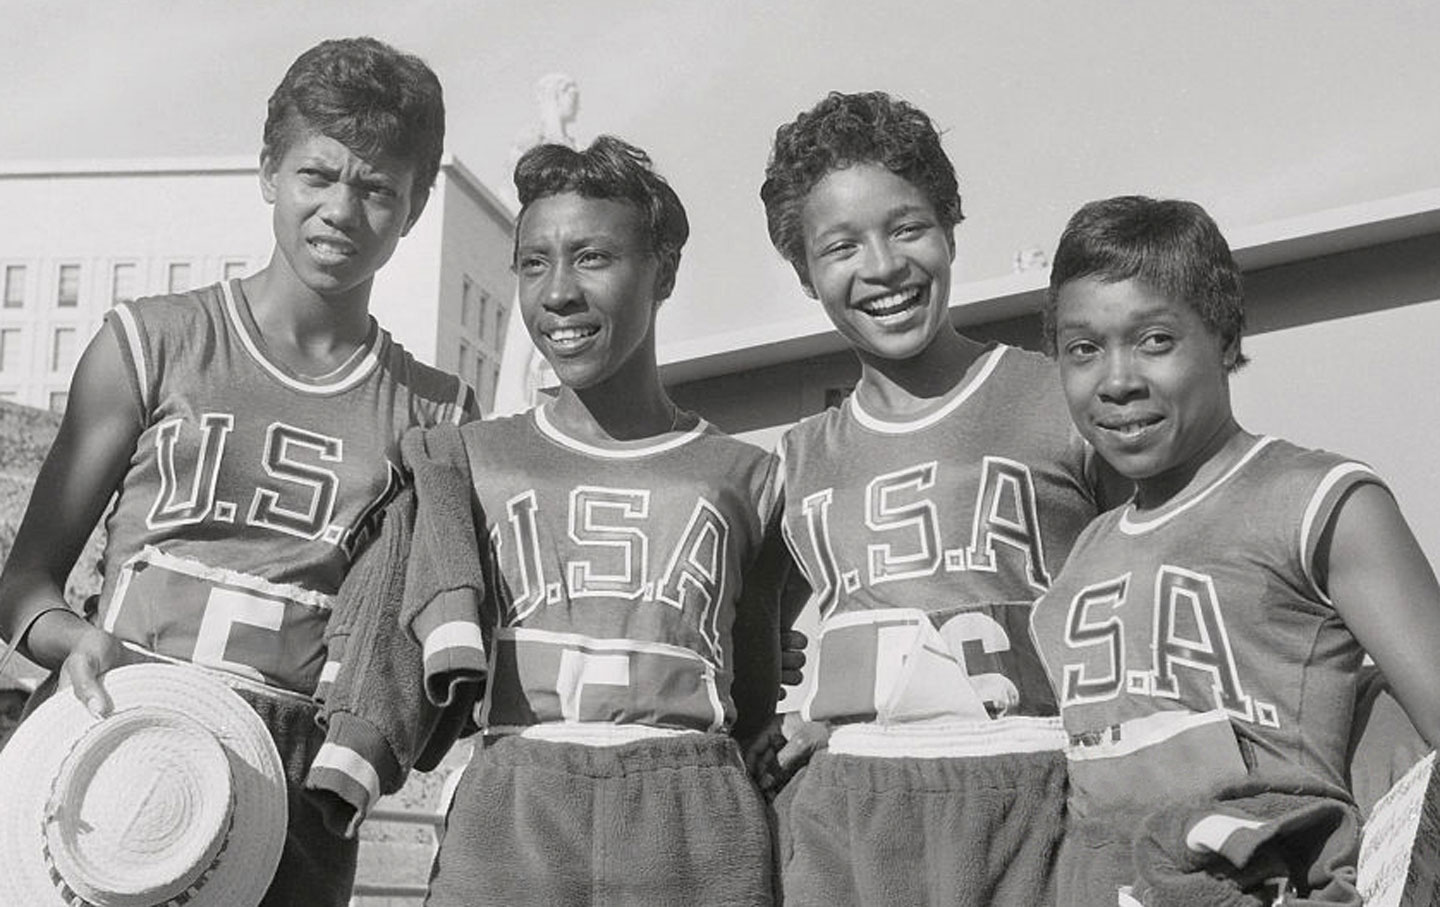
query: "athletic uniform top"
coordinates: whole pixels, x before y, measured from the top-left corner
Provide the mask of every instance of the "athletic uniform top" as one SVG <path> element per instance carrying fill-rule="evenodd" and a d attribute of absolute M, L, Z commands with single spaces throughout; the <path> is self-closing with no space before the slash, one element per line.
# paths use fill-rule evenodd
<path fill-rule="evenodd" d="M 702 420 L 696 427 L 639 441 L 599 446 L 569 437 L 553 424 L 544 405 L 517 416 L 461 426 L 460 433 L 493 561 L 483 623 L 494 628 L 489 678 L 480 721 L 489 733 L 517 732 L 540 726 L 586 727 L 605 734 L 605 725 L 712 731 L 727 730 L 736 715 L 730 691 L 736 665 L 732 636 L 745 574 L 758 553 L 774 508 L 774 458 L 765 451 L 721 433 Z"/>
<path fill-rule="evenodd" d="M 1346 755 L 1362 651 L 1314 575 L 1317 543 L 1347 491 L 1360 483 L 1380 483 L 1367 466 L 1270 438 L 1260 438 L 1235 466 L 1204 490 L 1154 514 L 1138 514 L 1130 504 L 1099 517 L 1077 541 L 1066 566 L 1033 613 L 1033 633 L 1059 695 L 1063 722 L 1071 740 L 1072 769 L 1099 770 L 1103 762 L 1125 796 L 1167 794 L 1173 787 L 1139 790 L 1135 782 L 1149 769 L 1187 776 L 1187 783 L 1297 768 L 1345 789 Z M 1186 753 L 1185 772 L 1175 773 L 1174 755 Z"/>
<path fill-rule="evenodd" d="M 133 644 L 165 657 L 192 661 L 274 688 L 308 695 L 314 689 L 325 657 L 323 630 L 341 580 L 381 508 L 399 486 L 399 439 L 409 426 L 462 421 L 478 415 L 472 390 L 459 379 L 417 362 L 374 321 L 364 345 L 344 365 L 318 380 L 296 375 L 269 355 L 237 280 L 186 293 L 118 304 L 105 318 L 119 340 L 144 427 L 109 518 L 99 616 L 102 627 Z"/>
<path fill-rule="evenodd" d="M 810 586 L 822 623 L 816 679 L 803 710 L 808 718 L 889 723 L 941 717 L 1034 716 L 1055 714 L 1054 697 L 1029 640 L 1029 611 L 1069 552 L 1071 542 L 1096 512 L 1091 450 L 1071 425 L 1053 363 L 1040 355 L 994 344 L 983 352 L 938 408 L 921 417 L 899 420 L 867 409 L 856 396 L 791 428 L 781 439 L 786 540 Z"/>

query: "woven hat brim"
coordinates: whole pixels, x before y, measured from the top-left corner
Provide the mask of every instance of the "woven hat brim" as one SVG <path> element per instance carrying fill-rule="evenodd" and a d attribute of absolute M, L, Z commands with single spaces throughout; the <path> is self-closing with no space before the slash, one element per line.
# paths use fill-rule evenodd
<path fill-rule="evenodd" d="M 206 725 L 215 735 L 230 759 L 235 809 L 232 831 L 214 871 L 187 902 L 185 907 L 255 907 L 267 891 L 283 851 L 287 822 L 287 796 L 282 763 L 268 729 L 250 706 L 211 673 L 197 667 L 151 664 L 123 666 L 107 673 L 101 680 L 117 711 L 141 705 L 175 709 Z M 7 790 L 0 804 L 0 853 L 6 868 L 0 875 L 0 905 L 66 907 L 62 892 L 51 879 L 45 863 L 43 819 L 46 803 L 61 763 L 84 732 L 97 723 L 70 690 L 56 692 L 18 727 L 0 754 L 0 776 Z"/>

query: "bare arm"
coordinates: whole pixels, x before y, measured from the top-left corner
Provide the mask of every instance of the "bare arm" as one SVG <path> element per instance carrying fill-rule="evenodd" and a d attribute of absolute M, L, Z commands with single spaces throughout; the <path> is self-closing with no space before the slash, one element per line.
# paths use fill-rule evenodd
<path fill-rule="evenodd" d="M 1440 584 L 1390 493 L 1377 485 L 1357 485 L 1338 507 L 1317 553 L 1317 568 L 1327 577 L 1329 594 L 1337 611 L 1380 669 L 1402 707 L 1430 747 L 1440 746 L 1440 631 Z"/>
<path fill-rule="evenodd" d="M 735 656 L 735 674 L 731 693 L 738 712 L 733 736 L 744 743 L 762 731 L 773 715 L 779 692 L 781 664 L 780 637 L 781 628 L 780 593 L 788 567 L 788 554 L 778 531 L 769 531 L 753 566 L 747 572 L 737 610 L 732 637 Z"/>
<path fill-rule="evenodd" d="M 125 659 L 117 642 L 64 607 L 64 585 L 88 538 L 124 474 L 143 426 L 115 333 L 107 325 L 95 336 L 81 357 L 72 380 L 67 410 L 56 438 L 40 470 L 13 547 L 0 576 L 0 632 L 9 640 L 24 631 L 23 644 L 31 657 L 46 667 L 60 666 L 78 696 L 95 710 L 108 711 L 108 701 L 98 683 L 97 676 Z"/>

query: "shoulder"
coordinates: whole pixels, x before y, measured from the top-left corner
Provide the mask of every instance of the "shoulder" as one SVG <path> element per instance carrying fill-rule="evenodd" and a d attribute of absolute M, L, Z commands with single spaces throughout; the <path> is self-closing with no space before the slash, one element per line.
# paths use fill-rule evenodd
<path fill-rule="evenodd" d="M 404 387 L 414 403 L 417 423 L 423 425 L 446 423 L 459 424 L 480 418 L 478 399 L 473 389 L 456 375 L 418 361 L 381 326 L 381 346 L 386 352 L 386 370 L 396 383 Z"/>
<path fill-rule="evenodd" d="M 832 433 L 849 418 L 850 403 L 848 398 L 839 404 L 829 407 L 823 411 L 803 418 L 784 432 L 777 445 L 777 449 L 784 458 L 788 458 L 794 454 L 818 446 L 823 446 L 823 439 Z"/>
<path fill-rule="evenodd" d="M 996 351 L 998 358 L 997 368 L 1001 368 L 1016 374 L 1022 374 L 1044 379 L 1054 378 L 1058 383 L 1058 364 L 1048 356 L 1039 352 L 1005 344 L 997 344 Z"/>
<path fill-rule="evenodd" d="M 1385 484 L 1368 464 L 1330 451 L 1303 447 L 1279 438 L 1268 437 L 1259 442 L 1264 445 L 1256 454 L 1250 483 L 1272 491 L 1284 498 L 1292 499 L 1309 488 L 1322 493 L 1332 489 L 1343 490 L 1357 483 Z"/>
<path fill-rule="evenodd" d="M 223 317 L 223 301 L 218 284 L 183 293 L 146 297 L 116 304 L 106 317 L 117 322 L 123 333 L 137 333 L 142 337 L 163 335 L 170 332 L 193 332 L 213 324 Z"/>
<path fill-rule="evenodd" d="M 1010 399 L 1026 396 L 1030 401 L 1023 411 L 1039 406 L 1051 408 L 1064 406 L 1062 388 L 1058 367 L 1054 360 L 1038 352 L 1001 344 L 996 348 L 993 368 L 983 384 L 992 393 Z"/>
<path fill-rule="evenodd" d="M 731 435 L 705 421 L 695 442 L 707 449 L 739 460 L 760 463 L 767 463 L 774 458 L 773 452 L 749 441 Z"/>

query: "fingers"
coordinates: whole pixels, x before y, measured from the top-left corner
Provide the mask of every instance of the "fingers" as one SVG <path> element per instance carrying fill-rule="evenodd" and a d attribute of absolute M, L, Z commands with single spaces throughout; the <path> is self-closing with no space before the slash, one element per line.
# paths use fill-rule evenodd
<path fill-rule="evenodd" d="M 805 763 L 814 752 L 828 743 L 828 726 L 819 722 L 790 722 L 786 729 L 788 738 L 777 754 L 776 759 L 781 769 L 792 772 Z"/>
<path fill-rule="evenodd" d="M 101 675 L 112 668 L 128 660 L 122 648 L 113 636 L 92 627 L 79 641 L 66 658 L 61 667 L 62 682 L 72 686 L 74 694 L 95 718 L 107 717 L 113 710 L 113 703 L 101 682 Z"/>
<path fill-rule="evenodd" d="M 807 637 L 801 631 L 789 630 L 781 633 L 781 654 L 780 673 L 781 683 L 786 686 L 797 686 L 803 682 L 803 668 L 806 662 L 804 649 L 808 643 Z"/>
<path fill-rule="evenodd" d="M 113 709 L 113 705 L 99 680 L 99 674 L 93 661 L 78 654 L 73 654 L 64 661 L 62 668 L 62 674 L 66 683 L 72 687 L 74 695 L 83 703 L 92 716 L 100 719 L 109 715 Z"/>
<path fill-rule="evenodd" d="M 780 672 L 780 681 L 783 686 L 795 687 L 803 683 L 804 677 L 803 669 L 804 661 L 802 654 L 797 664 L 785 661 L 783 655 Z"/>

